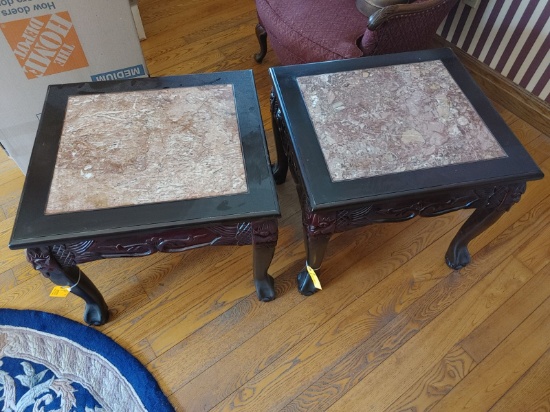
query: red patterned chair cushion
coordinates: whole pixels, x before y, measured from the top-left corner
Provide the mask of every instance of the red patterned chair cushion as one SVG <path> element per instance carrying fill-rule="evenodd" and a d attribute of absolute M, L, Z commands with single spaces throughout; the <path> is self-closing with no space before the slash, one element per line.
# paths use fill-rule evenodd
<path fill-rule="evenodd" d="M 428 48 L 430 41 L 441 22 L 458 0 L 369 0 L 372 4 L 379 5 L 387 3 L 393 4 L 379 10 L 369 18 L 358 10 L 360 0 L 256 0 L 256 4 L 259 21 L 268 35 L 273 49 L 283 65 L 323 61 L 416 50 Z"/>
<path fill-rule="evenodd" d="M 363 55 L 362 50 L 357 46 L 357 42 L 364 33 L 369 19 L 357 10 L 354 0 L 256 0 L 257 11 L 260 22 L 268 34 L 273 48 L 282 64 L 297 64 L 301 63 L 359 57 Z"/>

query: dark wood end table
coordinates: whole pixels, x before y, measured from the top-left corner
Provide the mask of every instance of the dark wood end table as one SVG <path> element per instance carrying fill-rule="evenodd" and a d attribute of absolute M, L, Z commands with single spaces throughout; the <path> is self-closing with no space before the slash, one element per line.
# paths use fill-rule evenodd
<path fill-rule="evenodd" d="M 270 68 L 273 86 L 271 109 L 279 162 L 274 167 L 276 182 L 284 182 L 289 164 L 300 197 L 307 258 L 306 263 L 318 274 L 329 239 L 333 233 L 375 223 L 407 220 L 417 215 L 432 216 L 467 208 L 475 209 L 451 243 L 445 256 L 447 264 L 454 269 L 460 269 L 470 262 L 468 243 L 493 223 L 521 197 L 528 181 L 543 178 L 542 173 L 449 48 L 339 61 Z M 298 286 L 301 293 L 308 295 L 316 291 L 312 277 L 305 268 L 298 274 Z"/>
<path fill-rule="evenodd" d="M 10 243 L 12 249 L 26 248 L 28 261 L 55 284 L 66 287 L 86 301 L 84 321 L 98 326 L 108 320 L 108 308 L 100 292 L 77 265 L 102 258 L 143 256 L 158 252 L 176 252 L 207 245 L 253 245 L 253 273 L 258 298 L 267 302 L 275 297 L 273 278 L 267 273 L 277 241 L 279 209 L 252 72 L 241 71 L 107 82 L 55 85 L 49 87 Z"/>

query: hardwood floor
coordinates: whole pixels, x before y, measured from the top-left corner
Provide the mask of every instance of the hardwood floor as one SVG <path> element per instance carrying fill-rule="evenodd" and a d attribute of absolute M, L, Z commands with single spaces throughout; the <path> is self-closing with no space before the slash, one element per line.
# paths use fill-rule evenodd
<path fill-rule="evenodd" d="M 270 272 L 276 279 L 277 299 L 269 303 L 258 302 L 252 284 L 251 247 L 202 248 L 179 254 L 159 254 L 137 259 L 113 259 L 89 263 L 82 267 L 101 290 L 111 308 L 112 321 L 99 328 L 146 364 L 178 411 L 229 410 L 268 411 L 395 411 L 438 410 L 550 411 L 550 177 L 529 184 L 526 195 L 494 225 L 471 243 L 473 263 L 459 272 L 447 268 L 443 257 L 450 240 L 471 212 L 461 211 L 433 218 L 418 218 L 407 222 L 375 225 L 337 235 L 331 240 L 323 268 L 323 291 L 307 298 L 298 294 L 294 279 L 304 260 L 299 209 L 292 179 L 277 188 L 282 211 L 279 242 Z M 261 66 L 251 56 L 259 49 L 254 33 L 256 18 L 254 1 L 140 0 L 140 9 L 148 38 L 141 43 L 152 77 L 197 72 L 253 69 L 269 144 L 273 148 L 269 110 L 270 81 L 266 69 L 278 63 L 271 50 Z M 72 295 L 62 300 L 47 297 L 52 285 L 29 266 L 22 251 L 10 251 L 7 246 L 24 178 L 11 159 L 0 153 L 0 307 L 28 308 L 53 312 L 81 322 L 83 302 Z M 550 138 L 502 107 L 497 108 L 543 170 L 550 176 Z"/>

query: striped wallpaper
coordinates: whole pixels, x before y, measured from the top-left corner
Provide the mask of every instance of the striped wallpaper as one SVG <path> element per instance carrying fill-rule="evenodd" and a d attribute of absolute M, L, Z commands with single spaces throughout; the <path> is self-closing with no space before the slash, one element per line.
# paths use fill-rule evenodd
<path fill-rule="evenodd" d="M 550 0 L 481 0 L 479 7 L 475 10 L 460 1 L 447 17 L 438 30 L 439 35 L 536 96 L 550 103 Z"/>

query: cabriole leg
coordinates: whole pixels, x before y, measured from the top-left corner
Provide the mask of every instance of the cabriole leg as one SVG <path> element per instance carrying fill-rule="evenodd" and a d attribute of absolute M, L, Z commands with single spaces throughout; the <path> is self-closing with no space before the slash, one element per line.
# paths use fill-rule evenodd
<path fill-rule="evenodd" d="M 464 267 L 470 263 L 471 257 L 468 248 L 469 242 L 497 221 L 511 206 L 519 201 L 526 188 L 525 182 L 520 184 L 495 188 L 492 195 L 483 200 L 483 206 L 476 209 L 472 215 L 468 218 L 452 241 L 446 253 L 445 257 L 447 265 L 453 269 L 458 270 Z"/>
<path fill-rule="evenodd" d="M 503 215 L 504 211 L 491 210 L 487 209 L 476 209 L 472 215 L 468 218 L 452 241 L 446 253 L 445 257 L 447 265 L 453 269 L 458 270 L 464 267 L 470 263 L 471 257 L 468 249 L 468 245 L 471 240 L 480 234 Z"/>
<path fill-rule="evenodd" d="M 277 221 L 273 219 L 265 221 L 252 223 L 253 257 L 253 267 L 254 281 L 258 299 L 265 302 L 273 300 L 275 296 L 274 281 L 273 277 L 268 274 L 268 270 L 273 258 L 278 236 L 278 232 Z"/>
<path fill-rule="evenodd" d="M 304 236 L 306 252 L 306 265 L 309 265 L 315 272 L 318 278 L 320 276 L 320 268 L 331 236 L 330 234 L 316 235 L 304 229 Z M 298 274 L 297 279 L 298 289 L 301 294 L 308 296 L 314 294 L 317 290 L 306 267 Z"/>
<path fill-rule="evenodd" d="M 63 246 L 57 246 L 53 247 L 46 247 L 27 249 L 27 258 L 34 268 L 39 271 L 56 285 L 72 287 L 71 292 L 84 300 L 86 304 L 84 315 L 84 320 L 87 324 L 94 325 L 101 325 L 107 322 L 109 315 L 107 306 L 100 292 L 90 280 L 80 269 L 75 263 L 73 259 L 67 259 L 67 255 L 63 253 Z"/>

